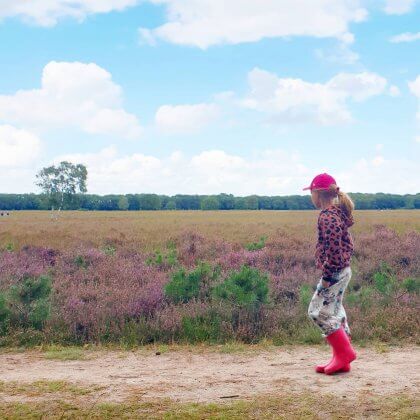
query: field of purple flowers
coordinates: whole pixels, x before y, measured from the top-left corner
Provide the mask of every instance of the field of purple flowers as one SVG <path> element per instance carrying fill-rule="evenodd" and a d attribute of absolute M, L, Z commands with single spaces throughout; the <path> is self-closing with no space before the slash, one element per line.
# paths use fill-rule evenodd
<path fill-rule="evenodd" d="M 162 249 L 152 252 L 139 251 L 134 245 L 108 240 L 100 248 L 82 246 L 63 251 L 26 245 L 19 250 L 5 249 L 0 252 L 0 345 L 37 345 L 43 343 L 78 344 L 88 343 L 117 343 L 126 347 L 155 342 L 225 342 L 231 340 L 255 342 L 267 337 L 276 344 L 293 343 L 317 343 L 323 341 L 320 334 L 307 317 L 306 310 L 319 276 L 314 266 L 314 245 L 308 236 L 284 231 L 245 246 L 202 236 L 197 231 L 187 230 L 172 237 Z M 356 250 L 353 260 L 353 276 L 345 301 L 354 340 L 361 342 L 369 340 L 419 342 L 420 264 L 420 232 L 414 231 L 399 234 L 384 225 L 377 225 L 371 232 L 359 233 L 355 239 Z"/>

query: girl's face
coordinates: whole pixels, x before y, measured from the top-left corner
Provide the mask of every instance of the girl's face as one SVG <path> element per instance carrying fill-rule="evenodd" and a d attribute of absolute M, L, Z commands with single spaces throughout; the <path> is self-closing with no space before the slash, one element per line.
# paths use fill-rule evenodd
<path fill-rule="evenodd" d="M 319 191 L 313 190 L 315 191 L 311 191 L 311 198 L 314 205 L 317 209 L 322 209 L 327 207 L 332 204 L 333 204 L 334 200 L 334 196 L 324 191 Z"/>
<path fill-rule="evenodd" d="M 318 192 L 316 191 L 311 191 L 311 198 L 314 205 L 317 209 L 321 208 L 320 197 Z"/>

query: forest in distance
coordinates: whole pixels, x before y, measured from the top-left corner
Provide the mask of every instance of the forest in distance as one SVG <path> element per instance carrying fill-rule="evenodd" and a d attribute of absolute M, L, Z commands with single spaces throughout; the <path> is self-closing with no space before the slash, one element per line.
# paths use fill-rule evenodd
<path fill-rule="evenodd" d="M 66 200 L 63 209 L 72 210 L 127 211 L 146 210 L 310 210 L 314 209 L 310 195 L 267 196 L 253 195 L 243 197 L 222 193 L 217 195 L 194 195 L 178 194 L 173 196 L 154 194 L 114 194 L 110 195 L 78 194 L 73 195 Z M 380 193 L 371 194 L 367 193 L 349 193 L 358 210 L 403 209 L 420 209 L 420 193 L 403 195 Z M 29 193 L 27 194 L 0 194 L 0 210 L 48 210 L 52 207 L 47 194 L 39 194 Z"/>

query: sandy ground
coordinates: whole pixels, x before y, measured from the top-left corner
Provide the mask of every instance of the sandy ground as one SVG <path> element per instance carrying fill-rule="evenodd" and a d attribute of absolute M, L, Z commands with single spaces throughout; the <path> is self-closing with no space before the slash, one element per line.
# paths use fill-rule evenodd
<path fill-rule="evenodd" d="M 97 351 L 90 353 L 87 360 L 68 361 L 46 360 L 41 353 L 32 352 L 0 354 L 0 381 L 7 382 L 29 383 L 40 380 L 61 380 L 84 386 L 102 386 L 100 398 L 107 401 L 119 402 L 134 397 L 144 400 L 160 398 L 168 398 L 182 402 L 219 402 L 226 398 L 244 399 L 263 394 L 310 391 L 319 393 L 332 394 L 346 398 L 356 398 L 361 394 L 390 395 L 403 392 L 415 397 L 419 397 L 420 371 L 420 349 L 416 347 L 392 348 L 383 354 L 371 349 L 358 349 L 358 356 L 350 373 L 331 376 L 315 373 L 313 367 L 316 362 L 323 361 L 329 357 L 328 348 L 291 347 L 226 354 L 207 349 L 196 351 L 192 349 L 169 351 L 157 356 L 153 350 L 144 350 L 135 352 Z M 2 400 L 9 399 L 3 395 Z"/>

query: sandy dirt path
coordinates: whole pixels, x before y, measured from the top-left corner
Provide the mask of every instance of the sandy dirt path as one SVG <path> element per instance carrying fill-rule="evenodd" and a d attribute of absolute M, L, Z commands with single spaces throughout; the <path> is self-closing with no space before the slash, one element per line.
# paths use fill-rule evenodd
<path fill-rule="evenodd" d="M 0 354 L 0 381 L 26 383 L 42 380 L 54 381 L 61 380 L 85 386 L 102 386 L 101 399 L 118 402 L 134 396 L 143 399 L 169 398 L 182 402 L 209 402 L 222 401 L 224 397 L 243 399 L 265 394 L 310 391 L 319 393 L 332 394 L 347 398 L 355 398 L 362 393 L 381 395 L 390 395 L 402 392 L 415 397 L 419 397 L 420 373 L 420 347 L 391 348 L 383 354 L 371 349 L 358 349 L 358 357 L 350 373 L 331 376 L 316 374 L 313 370 L 314 363 L 327 359 L 329 355 L 327 347 L 297 347 L 250 351 L 230 354 L 205 349 L 196 352 L 193 347 L 189 349 L 169 351 L 157 356 L 153 350 L 144 350 L 132 352 L 110 351 L 91 351 L 87 360 L 66 361 L 46 360 L 41 353 L 32 352 Z"/>

